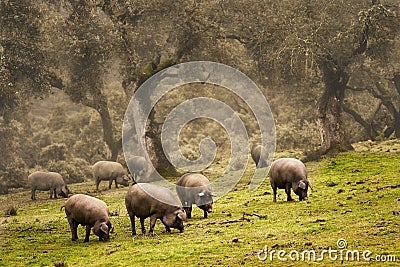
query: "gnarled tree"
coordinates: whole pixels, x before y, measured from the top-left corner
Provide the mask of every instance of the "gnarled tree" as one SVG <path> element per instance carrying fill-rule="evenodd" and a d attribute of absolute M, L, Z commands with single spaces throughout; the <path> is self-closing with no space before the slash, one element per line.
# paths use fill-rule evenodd
<path fill-rule="evenodd" d="M 73 10 L 67 19 L 64 30 L 68 33 L 65 40 L 67 49 L 66 58 L 66 63 L 69 67 L 69 80 L 66 84 L 63 89 L 71 98 L 74 102 L 81 103 L 97 111 L 101 119 L 103 130 L 103 138 L 111 153 L 110 160 L 116 160 L 122 147 L 122 141 L 120 135 L 121 127 L 116 127 L 113 122 L 107 97 L 104 86 L 104 80 L 107 74 L 108 64 L 113 53 L 113 37 L 112 32 L 113 28 L 108 24 L 107 20 L 99 15 L 99 8 L 92 4 L 86 1 L 70 1 Z M 123 101 L 120 105 L 124 105 Z"/>

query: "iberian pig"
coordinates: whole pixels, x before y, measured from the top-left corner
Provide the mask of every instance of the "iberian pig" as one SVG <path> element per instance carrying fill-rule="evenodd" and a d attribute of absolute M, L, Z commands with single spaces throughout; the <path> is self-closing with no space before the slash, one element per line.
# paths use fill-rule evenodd
<path fill-rule="evenodd" d="M 86 234 L 84 242 L 88 242 L 91 228 L 93 230 L 94 234 L 98 236 L 100 241 L 109 241 L 109 233 L 113 226 L 109 218 L 109 210 L 106 203 L 94 197 L 82 194 L 76 194 L 71 197 L 66 201 L 65 206 L 65 210 L 72 234 L 72 241 L 76 241 L 78 239 L 77 230 L 79 224 L 86 227 Z"/>
<path fill-rule="evenodd" d="M 57 195 L 64 197 L 68 197 L 69 190 L 60 174 L 55 172 L 48 172 L 36 171 L 28 176 L 28 184 L 31 189 L 31 199 L 36 201 L 36 195 L 35 197 L 36 190 L 45 191 L 50 190 L 50 198 L 53 198 L 53 192 L 54 194 L 54 198 L 57 198 Z"/>
<path fill-rule="evenodd" d="M 170 228 L 174 228 L 183 232 L 184 228 L 183 221 L 186 221 L 186 213 L 179 201 L 169 189 L 161 186 L 147 183 L 137 183 L 132 186 L 126 195 L 125 202 L 130 219 L 132 228 L 132 236 L 136 235 L 135 222 L 135 216 L 140 219 L 142 234 L 146 233 L 144 222 L 145 218 L 150 217 L 150 226 L 149 235 L 154 235 L 154 228 L 157 218 L 161 220 L 165 227 L 167 232 L 171 232 Z"/>
<path fill-rule="evenodd" d="M 268 153 L 265 147 L 264 147 L 260 145 L 256 145 L 252 147 L 251 152 L 251 156 L 257 167 L 258 168 L 262 168 L 267 167 L 267 163 Z"/>
<path fill-rule="evenodd" d="M 295 194 L 299 196 L 299 201 L 307 199 L 307 192 L 309 185 L 311 189 L 311 184 L 307 178 L 307 173 L 305 165 L 300 161 L 296 159 L 292 158 L 282 158 L 273 162 L 271 168 L 269 172 L 269 177 L 271 186 L 274 194 L 273 201 L 276 202 L 277 188 L 281 189 L 285 189 L 287 196 L 287 201 L 291 201 L 293 200 L 290 194 L 292 188 Z"/>
<path fill-rule="evenodd" d="M 133 182 L 137 182 L 139 178 L 143 179 L 148 177 L 150 175 L 151 169 L 151 164 L 147 161 L 145 157 L 139 156 L 131 156 L 127 162 L 130 171 L 132 175 Z"/>
<path fill-rule="evenodd" d="M 195 204 L 204 211 L 204 218 L 207 218 L 209 212 L 212 212 L 213 199 L 212 198 L 213 194 L 211 189 L 211 185 L 208 179 L 204 175 L 195 173 L 186 173 L 178 180 L 176 188 L 177 193 L 187 214 L 187 218 L 191 218 L 192 205 Z"/>
<path fill-rule="evenodd" d="M 118 188 L 118 184 L 120 184 L 124 186 L 128 186 L 129 184 L 129 177 L 127 176 L 125 171 L 123 167 L 120 163 L 111 161 L 98 161 L 92 166 L 93 174 L 95 181 L 96 185 L 96 189 L 97 191 L 101 180 L 108 180 L 109 182 L 109 189 L 111 189 L 111 184 L 112 186 L 113 181 L 115 181 L 115 187 Z"/>

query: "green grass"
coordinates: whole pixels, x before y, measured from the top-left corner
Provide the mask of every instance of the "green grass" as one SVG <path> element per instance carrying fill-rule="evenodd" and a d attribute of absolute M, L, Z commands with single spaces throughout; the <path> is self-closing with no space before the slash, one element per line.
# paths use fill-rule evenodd
<path fill-rule="evenodd" d="M 397 262 L 375 262 L 330 260 L 326 254 L 324 261 L 293 261 L 289 259 L 286 266 L 386 266 L 398 266 L 400 259 L 400 154 L 398 150 L 372 150 L 359 145 L 355 151 L 340 154 L 335 158 L 306 164 L 314 189 L 309 193 L 309 201 L 286 202 L 285 191 L 279 190 L 277 203 L 272 203 L 272 192 L 267 178 L 257 191 L 250 193 L 244 183 L 239 183 L 235 189 L 218 199 L 214 205 L 214 211 L 207 220 L 202 218 L 202 211 L 196 207 L 193 212 L 193 218 L 186 222 L 184 234 L 172 228 L 172 234 L 167 234 L 159 220 L 156 225 L 154 237 L 139 235 L 132 239 L 130 233 L 130 224 L 124 204 L 124 198 L 127 188 L 104 190 L 96 194 L 93 182 L 69 185 L 74 193 L 88 193 L 102 199 L 108 204 L 113 215 L 111 219 L 115 226 L 115 233 L 111 234 L 111 242 L 100 242 L 92 233 L 90 243 L 83 243 L 84 235 L 84 228 L 80 226 L 78 234 L 80 238 L 78 242 L 71 242 L 71 235 L 64 211 L 59 211 L 65 199 L 49 200 L 47 192 L 39 192 L 37 201 L 31 201 L 29 191 L 22 190 L 0 197 L 0 266 L 210 266 L 235 266 L 239 265 L 256 266 L 279 266 L 283 264 L 275 253 L 271 262 L 269 257 L 264 261 L 258 260 L 257 253 L 267 246 L 268 250 L 299 251 L 314 250 L 319 258 L 324 249 L 337 249 L 336 241 L 343 237 L 348 243 L 347 250 L 371 250 L 373 259 L 377 254 L 397 256 Z M 17 208 L 17 216 L 6 216 L 6 211 L 12 206 Z M 247 171 L 242 181 L 250 178 L 251 172 Z"/>

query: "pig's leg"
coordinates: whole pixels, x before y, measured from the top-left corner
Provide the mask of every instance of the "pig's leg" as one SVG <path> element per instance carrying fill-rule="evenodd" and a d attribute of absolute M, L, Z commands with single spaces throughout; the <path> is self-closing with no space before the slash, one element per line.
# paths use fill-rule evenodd
<path fill-rule="evenodd" d="M 141 227 L 142 233 L 143 234 L 147 233 L 146 232 L 145 226 L 144 222 L 145 218 L 140 218 Z"/>
<path fill-rule="evenodd" d="M 285 191 L 287 195 L 287 201 L 293 201 L 292 197 L 291 196 L 291 184 L 287 183 L 285 187 Z"/>
<path fill-rule="evenodd" d="M 78 238 L 77 232 L 78 224 L 79 223 L 77 223 L 73 220 L 69 220 L 70 227 L 72 234 L 72 241 L 76 241 Z"/>
<path fill-rule="evenodd" d="M 171 233 L 171 230 L 169 226 L 162 220 L 161 220 L 165 227 L 167 233 Z"/>
<path fill-rule="evenodd" d="M 153 215 L 153 216 L 150 217 L 150 226 L 149 235 L 152 236 L 154 235 L 154 228 L 156 223 L 157 217 Z"/>
<path fill-rule="evenodd" d="M 191 218 L 192 204 L 193 203 L 189 203 L 189 206 L 188 207 L 184 207 L 185 212 L 186 210 L 187 218 L 191 219 L 189 218 Z"/>
<path fill-rule="evenodd" d="M 91 226 L 90 225 L 86 225 L 86 235 L 84 241 L 85 242 L 89 242 L 89 237 L 91 229 Z"/>
<path fill-rule="evenodd" d="M 115 179 L 110 179 L 109 182 L 109 189 L 111 189 L 112 184 L 114 180 Z"/>
<path fill-rule="evenodd" d="M 136 215 L 132 214 L 129 213 L 130 220 L 131 222 L 132 232 L 132 236 L 135 236 L 136 235 L 135 222 L 135 216 Z"/>
<path fill-rule="evenodd" d="M 35 191 L 37 190 L 33 189 L 31 191 L 31 198 L 32 200 L 36 200 L 35 195 Z"/>
<path fill-rule="evenodd" d="M 167 233 L 171 233 L 171 231 L 170 227 L 164 224 L 165 228 Z"/>
<path fill-rule="evenodd" d="M 171 229 L 167 226 L 164 228 L 166 228 L 166 232 L 171 233 Z"/>
<path fill-rule="evenodd" d="M 98 189 L 99 187 L 100 179 L 98 178 L 96 178 L 96 191 L 100 190 Z"/>
<path fill-rule="evenodd" d="M 276 202 L 277 188 L 275 184 L 273 183 L 271 183 L 271 186 L 273 190 L 273 202 Z"/>

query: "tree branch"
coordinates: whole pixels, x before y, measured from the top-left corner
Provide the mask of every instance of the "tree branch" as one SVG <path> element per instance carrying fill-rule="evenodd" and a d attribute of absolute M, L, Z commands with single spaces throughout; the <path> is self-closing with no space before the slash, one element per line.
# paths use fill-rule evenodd
<path fill-rule="evenodd" d="M 395 73 L 393 79 L 392 79 L 394 83 L 396 90 L 398 93 L 400 97 L 400 72 L 396 72 L 398 73 Z"/>
<path fill-rule="evenodd" d="M 366 91 L 368 90 L 367 88 L 363 88 L 355 87 L 346 86 L 345 90 L 346 89 L 351 91 L 358 92 Z"/>
<path fill-rule="evenodd" d="M 246 44 L 250 41 L 247 41 L 243 40 L 243 38 L 239 36 L 233 34 L 229 34 L 224 37 L 227 39 L 234 39 L 238 41 L 243 44 Z"/>
<path fill-rule="evenodd" d="M 392 115 L 396 115 L 394 114 L 398 113 L 395 106 L 393 104 L 391 100 L 391 97 L 387 95 L 387 93 L 383 87 L 379 82 L 377 82 L 375 83 L 375 87 L 379 92 L 379 93 L 377 92 L 372 88 L 369 90 L 372 95 L 376 98 L 381 100 L 383 105 L 387 106 L 386 107 Z"/>
<path fill-rule="evenodd" d="M 377 132 L 373 129 L 372 125 L 362 118 L 356 111 L 345 105 L 343 105 L 343 111 L 347 113 L 351 116 L 352 116 L 354 120 L 360 124 L 365 130 L 368 134 L 371 140 L 375 140 L 376 136 L 377 136 Z"/>

